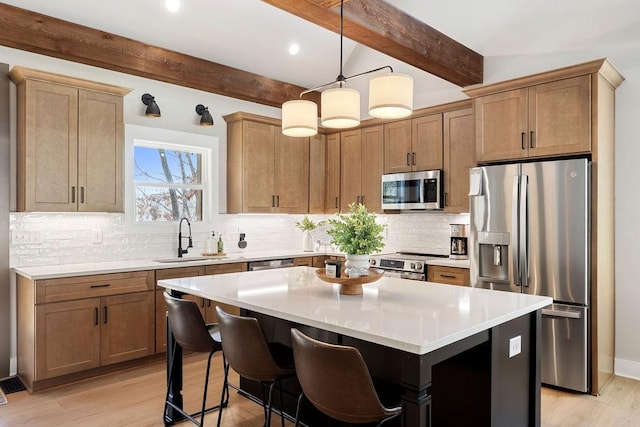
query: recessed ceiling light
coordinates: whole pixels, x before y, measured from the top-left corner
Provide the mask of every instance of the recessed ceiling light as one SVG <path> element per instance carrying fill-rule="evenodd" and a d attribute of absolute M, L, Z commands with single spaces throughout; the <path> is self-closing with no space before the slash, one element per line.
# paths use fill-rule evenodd
<path fill-rule="evenodd" d="M 165 7 L 168 11 L 172 12 L 176 12 L 180 9 L 181 5 L 181 4 L 180 0 L 165 0 Z"/>
<path fill-rule="evenodd" d="M 292 44 L 291 44 L 289 48 L 289 52 L 291 55 L 295 55 L 299 52 L 300 48 L 300 47 L 298 44 L 294 43 Z"/>

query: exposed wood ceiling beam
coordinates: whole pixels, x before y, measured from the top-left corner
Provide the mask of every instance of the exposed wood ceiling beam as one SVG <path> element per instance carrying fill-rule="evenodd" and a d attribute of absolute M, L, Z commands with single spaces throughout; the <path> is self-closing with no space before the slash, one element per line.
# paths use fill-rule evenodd
<path fill-rule="evenodd" d="M 271 79 L 252 73 L 147 44 L 59 19 L 0 3 L 0 44 L 9 47 L 152 79 L 280 108 L 283 102 L 297 98 L 306 88 Z M 320 104 L 320 94 L 316 92 L 304 97 Z"/>
<path fill-rule="evenodd" d="M 459 86 L 466 86 L 483 82 L 483 56 L 470 49 L 382 0 L 350 0 L 344 2 L 344 36 L 352 40 L 444 79 Z M 340 3 L 332 0 L 262 0 L 265 2 L 339 34 L 340 30 L 339 24 Z"/>

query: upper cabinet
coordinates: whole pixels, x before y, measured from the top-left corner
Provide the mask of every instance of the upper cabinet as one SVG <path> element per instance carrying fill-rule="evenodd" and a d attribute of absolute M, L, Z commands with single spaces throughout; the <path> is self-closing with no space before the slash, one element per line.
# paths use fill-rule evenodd
<path fill-rule="evenodd" d="M 227 123 L 227 213 L 308 213 L 309 207 L 309 138 L 295 138 L 281 134 L 279 121 L 244 113 L 237 113 L 223 117 Z"/>
<path fill-rule="evenodd" d="M 384 173 L 394 173 L 442 169 L 443 165 L 443 130 L 442 113 L 437 113 L 411 119 L 384 124 L 385 137 L 384 142 Z"/>
<path fill-rule="evenodd" d="M 341 159 L 341 133 L 335 133 L 326 135 L 326 154 L 325 191 L 325 213 L 336 213 L 340 211 L 340 195 L 341 173 L 340 169 Z"/>
<path fill-rule="evenodd" d="M 129 93 L 129 89 L 52 74 L 15 66 L 8 75 L 17 86 L 18 123 L 17 166 L 17 211 L 90 212 L 123 212 L 123 96 Z"/>
<path fill-rule="evenodd" d="M 366 205 L 367 209 L 372 212 L 381 212 L 381 179 L 384 169 L 384 125 L 379 125 L 341 132 L 341 210 L 348 211 L 348 205 L 353 203 Z"/>
<path fill-rule="evenodd" d="M 479 95 L 474 100 L 476 128 L 476 156 L 479 163 L 496 161 L 590 153 L 591 149 L 591 75 L 582 75 L 529 86 Z M 473 96 L 474 88 L 466 93 Z"/>
<path fill-rule="evenodd" d="M 322 134 L 318 134 L 310 138 L 309 185 L 309 213 L 316 214 L 320 214 L 325 212 L 325 190 L 326 184 L 325 180 L 326 162 L 326 157 L 327 145 L 326 136 Z"/>
<path fill-rule="evenodd" d="M 476 165 L 475 158 L 474 120 L 472 107 L 463 109 L 443 113 L 444 136 L 444 210 L 448 213 L 454 213 L 469 212 L 469 170 Z"/>

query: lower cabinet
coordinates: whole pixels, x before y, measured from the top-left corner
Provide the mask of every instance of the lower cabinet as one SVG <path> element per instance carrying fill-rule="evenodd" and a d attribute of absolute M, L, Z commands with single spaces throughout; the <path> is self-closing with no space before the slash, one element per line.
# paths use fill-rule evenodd
<path fill-rule="evenodd" d="M 22 276 L 17 276 L 18 326 L 18 374 L 30 391 L 47 386 L 56 385 L 55 378 L 154 354 L 154 271 L 149 271 L 133 272 L 42 280 L 30 280 Z M 65 383 L 64 378 L 57 383 Z"/>
<path fill-rule="evenodd" d="M 465 286 L 470 286 L 470 273 L 468 268 L 463 268 L 442 266 L 428 265 L 427 268 L 427 281 L 432 282 L 456 285 Z"/>

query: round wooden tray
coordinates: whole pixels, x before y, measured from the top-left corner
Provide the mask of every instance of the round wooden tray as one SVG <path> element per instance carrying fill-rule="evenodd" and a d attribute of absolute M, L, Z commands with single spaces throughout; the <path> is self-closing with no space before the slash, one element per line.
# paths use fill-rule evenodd
<path fill-rule="evenodd" d="M 355 277 L 352 278 L 348 277 L 343 277 L 335 278 L 326 276 L 325 269 L 320 267 L 316 272 L 317 277 L 326 282 L 331 283 L 336 283 L 341 285 L 340 288 L 339 293 L 345 295 L 360 295 L 363 293 L 362 286 L 364 284 L 375 282 L 383 276 L 383 273 L 379 273 L 374 270 L 370 270 L 369 276 Z"/>

